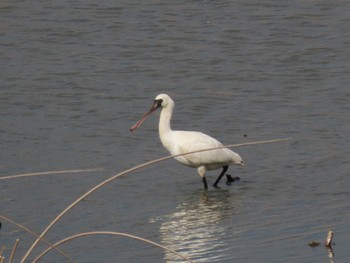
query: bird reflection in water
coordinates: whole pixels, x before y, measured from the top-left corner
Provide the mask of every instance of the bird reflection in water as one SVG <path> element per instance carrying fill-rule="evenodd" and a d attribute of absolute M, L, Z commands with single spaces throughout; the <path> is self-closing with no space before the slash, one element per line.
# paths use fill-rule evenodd
<path fill-rule="evenodd" d="M 206 193 L 200 191 L 193 192 L 182 204 L 178 206 L 175 212 L 166 216 L 162 220 L 163 222 L 160 227 L 161 241 L 162 245 L 166 246 L 174 250 L 187 256 L 196 262 L 213 262 L 223 260 L 233 254 L 227 252 L 232 249 L 229 242 L 233 237 L 231 226 L 239 198 L 228 190 L 220 190 Z M 186 262 L 171 254 L 166 252 L 165 256 L 166 262 Z"/>

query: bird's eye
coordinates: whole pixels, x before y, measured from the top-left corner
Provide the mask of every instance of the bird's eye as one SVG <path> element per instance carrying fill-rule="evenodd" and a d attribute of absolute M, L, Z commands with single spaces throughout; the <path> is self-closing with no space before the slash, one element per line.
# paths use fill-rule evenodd
<path fill-rule="evenodd" d="M 161 107 L 163 100 L 161 99 L 157 99 L 159 100 L 155 100 L 155 104 L 157 104 L 157 107 Z"/>

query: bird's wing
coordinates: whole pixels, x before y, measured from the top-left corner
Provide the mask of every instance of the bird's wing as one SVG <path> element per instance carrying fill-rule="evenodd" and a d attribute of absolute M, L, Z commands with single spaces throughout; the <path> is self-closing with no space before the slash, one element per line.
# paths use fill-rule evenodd
<path fill-rule="evenodd" d="M 176 141 L 176 145 L 174 154 L 180 154 L 200 150 L 218 147 L 223 146 L 219 141 L 201 132 L 197 132 L 179 131 L 172 136 L 174 136 L 173 140 Z M 231 153 L 233 152 L 228 149 L 224 148 L 215 150 L 201 152 L 182 156 L 181 161 L 179 157 L 177 160 L 185 164 L 190 166 L 197 167 L 201 165 L 211 165 L 215 170 L 215 166 L 220 167 L 231 162 Z"/>

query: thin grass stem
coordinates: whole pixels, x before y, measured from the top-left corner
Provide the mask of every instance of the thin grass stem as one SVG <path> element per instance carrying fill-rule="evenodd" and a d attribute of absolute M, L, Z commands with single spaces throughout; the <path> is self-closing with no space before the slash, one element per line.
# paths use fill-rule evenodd
<path fill-rule="evenodd" d="M 28 250 L 22 259 L 20 263 L 24 263 L 27 258 L 34 248 L 38 243 L 43 236 L 50 230 L 52 226 L 60 220 L 68 211 L 74 207 L 82 200 L 93 193 L 100 188 L 104 186 L 119 177 L 148 166 L 170 159 L 180 156 L 201 152 L 219 149 L 224 148 L 230 148 L 246 146 L 271 143 L 282 142 L 290 140 L 288 137 L 284 139 L 279 139 L 259 141 L 251 142 L 236 144 L 232 144 L 219 147 L 210 148 L 196 151 L 189 152 L 181 154 L 168 156 L 153 160 L 133 167 L 117 174 L 109 178 L 95 186 L 88 191 L 77 199 L 62 211 L 46 228 Z"/>
<path fill-rule="evenodd" d="M 0 250 L 0 257 L 2 257 L 2 254 L 6 247 L 3 245 Z"/>
<path fill-rule="evenodd" d="M 101 168 L 94 168 L 92 169 L 77 169 L 71 170 L 53 171 L 49 171 L 33 173 L 29 173 L 14 175 L 0 177 L 0 181 L 1 180 L 11 179 L 24 177 L 39 176 L 46 175 L 59 174 L 72 173 L 76 173 L 91 172 L 104 170 Z"/>
<path fill-rule="evenodd" d="M 12 263 L 13 262 L 13 258 L 19 242 L 19 239 L 16 239 L 15 243 L 12 250 L 9 260 L 9 263 Z"/>
<path fill-rule="evenodd" d="M 44 242 L 50 247 L 53 249 L 55 249 L 63 256 L 72 262 L 77 262 L 74 260 L 67 254 L 60 249 L 56 247 L 48 241 L 45 239 L 41 237 L 33 231 L 9 218 L 3 215 L 0 215 L 0 219 L 1 218 L 6 221 L 17 226 L 17 227 L 38 238 Z M 1 256 L 1 252 L 0 254 Z"/>

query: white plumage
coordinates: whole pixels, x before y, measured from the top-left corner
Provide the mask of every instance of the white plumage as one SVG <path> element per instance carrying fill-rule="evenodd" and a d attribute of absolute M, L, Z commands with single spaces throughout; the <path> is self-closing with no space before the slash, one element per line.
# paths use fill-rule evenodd
<path fill-rule="evenodd" d="M 164 147 L 169 151 L 171 155 L 176 155 L 194 151 L 224 146 L 219 141 L 201 132 L 189 131 L 175 131 L 171 129 L 170 123 L 175 103 L 167 94 L 161 94 L 156 97 L 153 105 L 149 111 L 134 125 L 130 128 L 131 132 L 138 128 L 149 115 L 159 108 L 162 108 L 159 123 L 159 133 L 160 139 Z M 241 157 L 236 153 L 227 148 L 222 148 L 213 150 L 200 152 L 176 157 L 174 158 L 182 164 L 187 166 L 196 168 L 203 181 L 205 189 L 208 188 L 205 176 L 206 171 L 222 168 L 224 168 L 214 184 L 216 188 L 218 183 L 226 172 L 229 166 L 233 164 L 244 165 Z"/>

